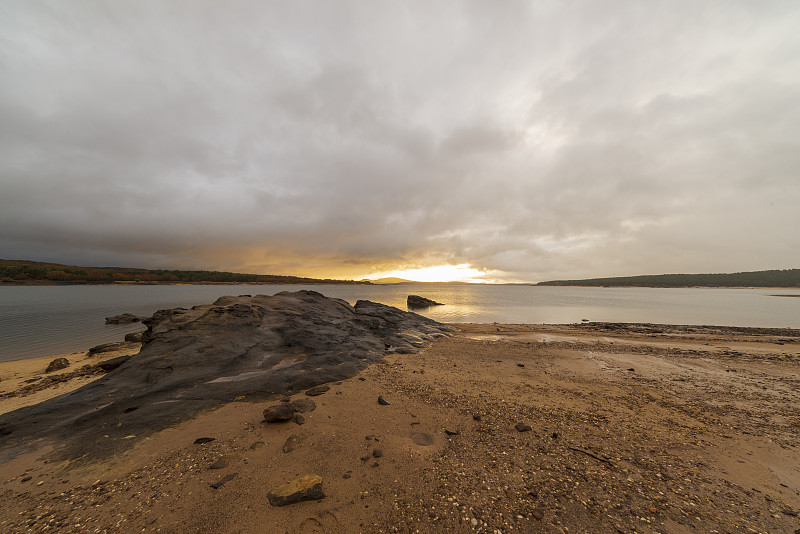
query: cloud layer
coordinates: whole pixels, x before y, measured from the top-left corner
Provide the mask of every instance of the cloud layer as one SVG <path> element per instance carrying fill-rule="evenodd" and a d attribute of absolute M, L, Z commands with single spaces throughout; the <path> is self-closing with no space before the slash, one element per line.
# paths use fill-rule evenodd
<path fill-rule="evenodd" d="M 0 257 L 51 260 L 88 265 L 207 268 L 359 278 L 373 272 L 443 264 L 468 264 L 502 281 L 673 272 L 733 271 L 800 267 L 800 7 L 796 2 L 502 2 L 261 2 L 145 1 L 53 3 L 4 1 L 0 16 Z"/>

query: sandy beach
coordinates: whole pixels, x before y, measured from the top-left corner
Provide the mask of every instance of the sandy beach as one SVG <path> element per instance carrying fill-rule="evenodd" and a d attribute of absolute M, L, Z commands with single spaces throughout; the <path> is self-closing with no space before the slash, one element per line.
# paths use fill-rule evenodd
<path fill-rule="evenodd" d="M 263 409 L 280 401 L 250 403 L 246 397 L 146 438 L 113 459 L 77 466 L 45 459 L 46 449 L 22 455 L 0 464 L 0 532 L 194 532 L 199 533 L 480 532 L 796 532 L 800 527 L 800 338 L 797 331 L 628 325 L 532 325 L 460 324 L 454 336 L 437 340 L 419 354 L 394 354 L 313 398 L 301 392 L 283 400 L 312 399 L 317 408 L 303 414 L 305 422 L 263 423 Z M 99 377 L 74 371 L 101 358 L 70 354 L 71 367 L 53 374 L 75 373 L 73 377 L 33 388 L 51 358 L 0 363 L 0 414 L 65 393 Z M 323 499 L 275 508 L 267 500 L 268 491 L 308 473 L 322 477 Z M 199 445 L 197 438 L 215 438 Z"/>

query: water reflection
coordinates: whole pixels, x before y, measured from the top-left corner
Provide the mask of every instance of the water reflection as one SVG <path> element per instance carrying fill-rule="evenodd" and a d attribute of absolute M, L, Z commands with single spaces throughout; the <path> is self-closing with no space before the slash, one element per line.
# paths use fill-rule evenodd
<path fill-rule="evenodd" d="M 309 289 L 353 303 L 360 299 L 373 300 L 405 310 L 408 294 L 419 295 L 445 304 L 414 312 L 441 322 L 522 323 L 575 323 L 584 320 L 618 322 L 635 322 L 800 328 L 800 298 L 782 298 L 771 295 L 800 295 L 800 289 L 665 289 L 639 288 L 589 288 L 433 284 L 405 284 L 382 286 L 347 286 L 337 285 L 315 286 L 92 286 L 0 287 L 0 361 L 83 350 L 96 344 L 121 340 L 125 333 L 143 329 L 141 325 L 104 325 L 104 318 L 126 312 L 138 315 L 149 315 L 160 309 L 209 303 L 223 295 L 264 294 Z"/>

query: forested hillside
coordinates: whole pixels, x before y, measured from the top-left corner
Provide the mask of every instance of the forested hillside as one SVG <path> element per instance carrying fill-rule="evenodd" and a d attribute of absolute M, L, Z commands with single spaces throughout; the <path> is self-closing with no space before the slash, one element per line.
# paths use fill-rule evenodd
<path fill-rule="evenodd" d="M 129 282 L 152 283 L 245 283 L 268 284 L 346 284 L 365 283 L 341 280 L 308 278 L 292 276 L 248 274 L 215 271 L 195 270 L 153 270 L 133 268 L 107 267 L 85 267 L 19 260 L 0 260 L 0 279 L 4 284 L 23 283 L 79 284 L 84 283 L 120 283 Z"/>
<path fill-rule="evenodd" d="M 800 287 L 800 269 L 788 269 L 784 270 L 772 270 L 723 274 L 671 274 L 600 278 L 579 280 L 561 280 L 541 282 L 537 285 L 552 286 L 592 286 L 615 287 L 629 286 L 636 287 Z"/>

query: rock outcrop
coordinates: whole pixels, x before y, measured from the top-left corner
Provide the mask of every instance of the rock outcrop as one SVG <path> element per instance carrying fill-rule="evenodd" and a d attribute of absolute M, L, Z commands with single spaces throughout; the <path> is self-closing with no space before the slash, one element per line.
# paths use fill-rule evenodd
<path fill-rule="evenodd" d="M 252 401 L 274 398 L 279 394 L 295 393 L 328 382 L 349 378 L 390 352 L 415 353 L 431 339 L 446 335 L 452 328 L 416 314 L 369 301 L 358 301 L 355 306 L 308 290 L 266 296 L 222 297 L 212 304 L 183 309 L 160 310 L 144 321 L 146 327 L 140 352 L 103 377 L 71 393 L 0 416 L 0 458 L 18 453 L 38 438 L 56 445 L 53 457 L 107 456 L 130 446 L 140 438 L 240 397 Z M 134 434 L 138 439 L 123 439 Z"/>
<path fill-rule="evenodd" d="M 443 304 L 427 298 L 421 296 L 415 295 L 409 295 L 407 298 L 407 304 L 408 308 L 425 308 L 435 306 L 443 305 Z"/>

